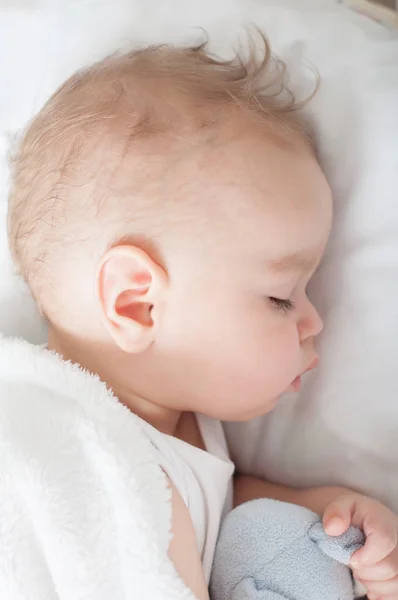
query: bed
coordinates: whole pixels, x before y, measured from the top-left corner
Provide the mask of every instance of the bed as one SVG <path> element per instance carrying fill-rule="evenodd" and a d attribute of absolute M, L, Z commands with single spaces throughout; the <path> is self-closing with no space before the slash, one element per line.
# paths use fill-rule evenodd
<path fill-rule="evenodd" d="M 395 0 L 374 0 L 373 2 L 368 0 L 342 0 L 343 4 L 368 16 L 389 27 L 398 27 L 398 13 L 397 15 L 398 6 Z"/>
<path fill-rule="evenodd" d="M 374 19 L 388 27 L 398 27 L 398 6 L 395 0 L 342 0 L 342 3 L 348 7 L 358 11 L 367 16 Z"/>

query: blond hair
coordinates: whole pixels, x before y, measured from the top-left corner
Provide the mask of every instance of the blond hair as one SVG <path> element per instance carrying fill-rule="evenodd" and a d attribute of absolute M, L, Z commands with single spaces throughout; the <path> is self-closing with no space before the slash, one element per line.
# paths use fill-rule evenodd
<path fill-rule="evenodd" d="M 203 136 L 227 116 L 241 113 L 269 124 L 270 131 L 282 136 L 293 133 L 312 145 L 312 137 L 308 126 L 297 113 L 298 104 L 285 83 L 283 63 L 272 59 L 269 44 L 264 40 L 264 51 L 261 57 L 252 49 L 246 61 L 238 56 L 226 62 L 209 55 L 206 45 L 189 48 L 179 48 L 161 45 L 110 57 L 73 75 L 50 99 L 28 127 L 12 165 L 13 173 L 9 202 L 9 242 L 14 259 L 40 306 L 46 311 L 46 297 L 55 293 L 62 273 L 62 258 L 68 254 L 79 260 L 76 250 L 80 241 L 90 238 L 98 241 L 97 253 L 103 253 L 108 246 L 124 236 L 146 235 L 150 216 L 159 228 L 169 217 L 171 211 L 165 199 L 161 208 L 148 200 L 151 183 L 159 176 L 162 155 L 167 154 L 173 146 L 186 144 L 190 138 Z M 128 206 L 121 200 L 128 198 Z M 113 233 L 104 235 L 111 228 Z"/>

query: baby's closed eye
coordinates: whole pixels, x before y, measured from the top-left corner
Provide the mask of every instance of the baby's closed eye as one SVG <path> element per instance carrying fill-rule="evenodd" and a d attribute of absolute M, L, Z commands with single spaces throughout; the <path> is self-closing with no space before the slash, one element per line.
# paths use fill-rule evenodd
<path fill-rule="evenodd" d="M 289 299 L 287 299 L 277 298 L 272 296 L 268 298 L 271 303 L 276 309 L 281 310 L 285 312 L 288 312 L 294 309 L 295 305 L 293 301 Z"/>

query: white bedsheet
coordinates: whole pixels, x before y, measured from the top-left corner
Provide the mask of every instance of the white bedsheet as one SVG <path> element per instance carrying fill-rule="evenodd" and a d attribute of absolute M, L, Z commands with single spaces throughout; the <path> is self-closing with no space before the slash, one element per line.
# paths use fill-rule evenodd
<path fill-rule="evenodd" d="M 310 291 L 325 318 L 325 329 L 321 342 L 321 365 L 317 374 L 311 375 L 299 398 L 286 398 L 271 417 L 246 425 L 227 427 L 237 465 L 284 482 L 299 485 L 337 482 L 357 486 L 391 501 L 398 510 L 398 404 L 397 400 L 398 272 L 398 41 L 394 34 L 328 0 L 162 0 L 77 0 L 0 2 L 0 176 L 1 214 L 5 221 L 7 177 L 5 161 L 9 137 L 19 130 L 54 90 L 76 68 L 134 42 L 199 40 L 201 26 L 208 30 L 214 49 L 226 54 L 244 24 L 254 23 L 265 30 L 276 50 L 291 66 L 293 84 L 307 88 L 313 83 L 309 72 L 300 62 L 309 59 L 321 73 L 321 88 L 310 108 L 317 126 L 321 159 L 335 193 L 335 227 L 328 253 Z M 45 331 L 32 303 L 10 269 L 3 226 L 0 241 L 0 330 L 40 342 Z"/>

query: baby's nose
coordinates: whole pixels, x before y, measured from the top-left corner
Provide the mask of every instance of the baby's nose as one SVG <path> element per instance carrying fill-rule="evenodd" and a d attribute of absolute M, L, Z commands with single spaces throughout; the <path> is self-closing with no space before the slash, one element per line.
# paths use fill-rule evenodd
<path fill-rule="evenodd" d="M 299 323 L 298 326 L 300 341 L 303 341 L 311 337 L 315 337 L 319 335 L 323 328 L 323 322 L 319 314 L 313 305 L 313 304 L 308 301 L 305 313 Z"/>

